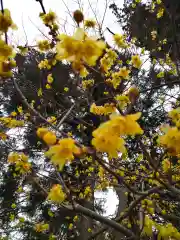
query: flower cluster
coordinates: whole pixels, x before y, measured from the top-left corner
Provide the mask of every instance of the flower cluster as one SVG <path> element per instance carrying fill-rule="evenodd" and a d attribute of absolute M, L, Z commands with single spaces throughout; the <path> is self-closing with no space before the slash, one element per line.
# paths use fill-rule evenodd
<path fill-rule="evenodd" d="M 49 51 L 47 50 L 51 49 L 51 45 L 49 41 L 47 40 L 41 40 L 43 41 L 38 41 L 38 44 L 37 44 L 40 51 Z"/>
<path fill-rule="evenodd" d="M 128 46 L 128 44 L 126 42 L 126 37 L 123 35 L 118 34 L 114 34 L 114 41 L 116 45 L 120 48 L 127 48 Z"/>
<path fill-rule="evenodd" d="M 56 26 L 55 22 L 57 18 L 56 14 L 52 11 L 48 11 L 50 12 L 46 14 L 41 13 L 40 16 L 40 17 L 45 25 L 53 27 L 55 24 Z"/>
<path fill-rule="evenodd" d="M 55 184 L 50 190 L 50 191 L 48 195 L 48 199 L 53 202 L 57 203 L 61 203 L 66 199 L 66 195 L 63 191 L 61 185 L 57 184 Z"/>
<path fill-rule="evenodd" d="M 65 138 L 58 141 L 58 144 L 55 145 L 50 147 L 50 148 L 45 154 L 46 156 L 51 158 L 52 163 L 59 166 L 59 167 L 61 171 L 65 164 L 66 163 L 69 161 L 72 161 L 74 158 L 74 154 L 78 154 L 80 153 L 80 149 L 76 146 L 75 141 L 71 138 Z"/>
<path fill-rule="evenodd" d="M 106 51 L 105 55 L 101 58 L 100 62 L 101 66 L 100 66 L 102 71 L 106 73 L 107 73 L 110 68 L 112 67 L 116 60 L 118 56 L 116 52 L 111 49 L 106 49 Z"/>
<path fill-rule="evenodd" d="M 0 122 L 5 126 L 9 128 L 12 128 L 24 126 L 24 121 L 22 120 L 17 120 L 10 117 L 0 117 Z"/>
<path fill-rule="evenodd" d="M 122 136 L 129 135 L 131 135 L 142 134 L 143 132 L 139 125 L 136 121 L 140 118 L 141 114 L 140 113 L 136 113 L 136 114 L 127 115 L 127 116 L 116 115 L 112 115 L 110 120 L 102 124 L 94 131 L 93 132 L 93 137 L 92 144 L 96 149 L 97 151 L 102 152 L 107 152 L 110 158 L 117 158 L 119 152 L 125 152 L 125 142 Z"/>
<path fill-rule="evenodd" d="M 93 86 L 94 84 L 94 80 L 93 79 L 89 79 L 87 80 L 83 80 L 82 83 L 82 88 L 85 90 Z"/>
<path fill-rule="evenodd" d="M 8 158 L 8 162 L 12 164 L 15 164 L 16 168 L 15 170 L 22 174 L 29 172 L 31 169 L 31 165 L 28 161 L 28 156 L 23 153 L 20 153 L 14 152 L 10 154 L 9 154 Z"/>
<path fill-rule="evenodd" d="M 1 10 L 0 13 L 0 30 L 1 34 L 8 31 L 9 28 L 15 29 L 17 28 L 16 26 L 13 22 L 12 18 L 11 17 L 10 11 L 8 9 L 4 9 L 3 13 Z"/>
<path fill-rule="evenodd" d="M 116 108 L 113 103 L 107 103 L 103 106 L 98 106 L 94 103 L 93 103 L 90 108 L 90 112 L 97 115 L 108 115 L 116 111 Z"/>
<path fill-rule="evenodd" d="M 49 230 L 49 224 L 39 223 L 38 222 L 35 226 L 35 231 L 38 232 L 44 232 L 48 230 Z"/>
<path fill-rule="evenodd" d="M 37 131 L 37 136 L 42 139 L 45 140 L 43 141 L 47 143 L 45 144 L 51 145 L 55 144 L 57 140 L 56 137 L 56 135 L 48 129 L 46 128 L 39 128 Z"/>
<path fill-rule="evenodd" d="M 56 58 L 59 60 L 63 60 L 65 59 L 73 63 L 72 67 L 73 66 L 74 70 L 79 71 L 85 63 L 91 66 L 94 66 L 97 60 L 102 54 L 102 53 L 105 48 L 105 43 L 102 41 L 98 40 L 94 40 L 94 39 L 87 36 L 83 29 L 79 28 L 77 28 L 77 29 L 73 36 L 69 36 L 64 34 L 59 35 L 59 40 L 60 40 L 57 44 L 56 48 L 57 50 L 57 54 Z"/>
<path fill-rule="evenodd" d="M 11 46 L 7 45 L 4 41 L 0 39 L 0 76 L 3 77 L 11 77 L 12 75 L 12 71 L 10 70 L 16 66 L 16 62 L 13 59 L 13 58 L 15 55 Z"/>
<path fill-rule="evenodd" d="M 117 95 L 116 94 L 115 99 L 117 102 L 120 109 L 122 110 L 127 107 L 127 106 L 130 102 L 129 97 L 125 95 Z"/>

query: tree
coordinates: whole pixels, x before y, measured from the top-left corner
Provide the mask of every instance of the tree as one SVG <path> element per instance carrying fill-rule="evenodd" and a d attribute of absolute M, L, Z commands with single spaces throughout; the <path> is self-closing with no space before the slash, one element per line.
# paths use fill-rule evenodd
<path fill-rule="evenodd" d="M 36 47 L 19 46 L 17 51 L 9 44 L 8 29 L 14 27 L 10 12 L 4 8 L 1 0 L 0 29 L 4 37 L 0 42 L 0 75 L 2 79 L 1 96 L 2 115 L 0 119 L 1 127 L 1 161 L 1 223 L 1 239 L 75 239 L 79 240 L 92 239 L 170 239 L 179 239 L 179 173 L 178 160 L 180 152 L 179 145 L 179 81 L 178 58 L 167 54 L 165 49 L 162 51 L 168 61 L 159 60 L 158 56 L 151 55 L 155 53 L 143 39 L 136 41 L 125 27 L 125 34 L 117 34 L 108 29 L 113 36 L 114 46 L 107 42 L 102 34 L 102 30 L 97 22 L 87 19 L 80 10 L 74 12 L 73 17 L 77 26 L 73 36 L 58 33 L 57 17 L 54 12 L 47 12 L 42 0 L 38 0 L 43 12 L 39 15 L 48 30 L 51 40 L 42 40 L 38 42 Z M 108 218 L 103 215 L 103 202 L 96 202 L 95 191 L 107 191 L 110 187 L 116 191 L 119 202 L 115 218 Z M 158 16 L 164 25 L 168 20 L 163 18 L 164 8 L 158 8 L 162 1 L 157 1 L 154 7 L 158 9 Z M 96 39 L 89 37 L 91 33 L 90 29 L 95 28 L 97 23 L 100 37 Z M 128 15 L 128 23 L 132 24 L 131 17 Z M 145 68 L 144 63 L 148 60 L 149 64 Z M 151 51 L 148 56 L 146 50 Z"/>

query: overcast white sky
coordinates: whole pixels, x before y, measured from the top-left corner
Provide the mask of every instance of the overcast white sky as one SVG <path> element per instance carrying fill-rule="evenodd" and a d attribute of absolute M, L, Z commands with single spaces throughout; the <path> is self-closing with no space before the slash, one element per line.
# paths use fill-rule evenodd
<path fill-rule="evenodd" d="M 42 23 L 38 16 L 40 12 L 42 12 L 39 2 L 35 0 L 4 0 L 4 7 L 10 9 L 14 21 L 18 26 L 18 31 L 14 32 L 13 35 L 9 34 L 9 38 L 12 39 L 13 44 L 19 45 L 26 43 L 25 31 L 28 38 L 28 45 L 34 45 L 37 39 L 42 39 L 42 35 L 37 28 L 37 27 L 46 33 L 47 31 L 46 27 Z M 44 0 L 44 5 L 47 12 L 51 9 L 51 10 L 55 11 L 58 16 L 59 24 L 64 27 L 64 23 L 66 22 L 65 26 L 68 33 L 73 32 L 73 22 L 70 16 L 74 10 L 79 9 L 78 2 L 79 1 L 83 7 L 83 11 L 86 18 L 94 18 L 94 13 L 93 15 L 92 8 L 95 11 L 99 21 L 102 21 L 106 5 L 106 0 Z M 119 26 L 116 21 L 116 19 L 109 8 L 107 8 L 105 19 L 103 24 L 104 28 L 109 27 L 112 31 L 116 32 L 120 32 L 121 30 Z M 107 0 L 109 3 L 118 2 L 118 5 L 122 4 L 124 0 Z M 111 38 L 110 34 L 106 31 L 105 33 L 106 37 Z M 60 31 L 65 31 L 62 26 Z M 90 6 L 89 2 L 91 3 L 91 8 Z"/>

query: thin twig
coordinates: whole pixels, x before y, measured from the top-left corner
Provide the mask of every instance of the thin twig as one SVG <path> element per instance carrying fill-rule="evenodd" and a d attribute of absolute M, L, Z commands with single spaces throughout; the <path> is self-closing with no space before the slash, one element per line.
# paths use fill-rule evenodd
<path fill-rule="evenodd" d="M 67 112 L 62 118 L 59 123 L 58 122 L 57 128 L 60 128 L 63 123 L 66 119 L 71 113 L 75 105 L 75 103 L 74 103 Z"/>

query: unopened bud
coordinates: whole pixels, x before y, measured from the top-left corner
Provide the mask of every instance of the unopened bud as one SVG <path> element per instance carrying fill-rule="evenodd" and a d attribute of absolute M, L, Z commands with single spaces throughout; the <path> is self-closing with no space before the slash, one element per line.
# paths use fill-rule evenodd
<path fill-rule="evenodd" d="M 75 20 L 78 24 L 84 20 L 84 16 L 82 12 L 80 10 L 76 10 L 73 14 L 73 16 Z"/>
<path fill-rule="evenodd" d="M 128 93 L 129 100 L 130 100 L 133 105 L 137 100 L 139 97 L 139 91 L 137 87 L 136 86 L 132 86 L 134 87 L 131 87 Z"/>

